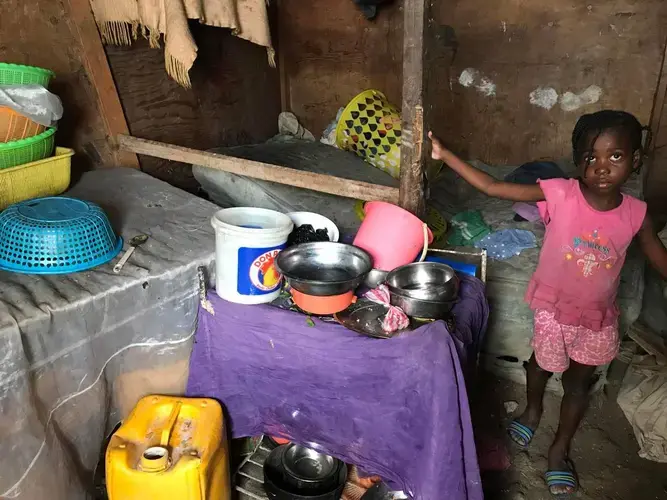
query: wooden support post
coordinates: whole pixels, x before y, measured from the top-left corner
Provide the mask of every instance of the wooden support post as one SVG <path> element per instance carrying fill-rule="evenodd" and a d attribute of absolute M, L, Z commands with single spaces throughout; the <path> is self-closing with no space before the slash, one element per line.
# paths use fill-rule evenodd
<path fill-rule="evenodd" d="M 284 17 L 288 15 L 283 0 L 277 0 L 275 7 L 277 11 L 277 16 L 278 20 L 277 24 L 278 42 L 277 41 L 279 79 L 281 99 L 281 112 L 291 112 L 291 85 L 290 76 L 288 72 L 287 64 L 286 50 L 287 42 L 285 34 L 286 21 L 283 21 Z"/>
<path fill-rule="evenodd" d="M 64 3 L 68 6 L 70 20 L 73 33 L 77 36 L 80 42 L 83 61 L 93 88 L 97 94 L 98 105 L 105 127 L 105 131 L 109 140 L 113 141 L 118 134 L 129 134 L 129 130 L 100 36 L 90 5 L 89 0 L 68 0 Z M 115 166 L 119 166 L 139 169 L 140 165 L 136 154 L 115 149 Z"/>
<path fill-rule="evenodd" d="M 655 94 L 653 104 L 650 121 L 650 130 L 652 134 L 653 143 L 644 145 L 651 154 L 655 148 L 667 145 L 667 132 L 663 132 L 661 137 L 661 130 L 667 130 L 667 124 L 664 123 L 664 117 L 667 116 L 667 37 L 665 37 L 662 63 Z"/>
<path fill-rule="evenodd" d="M 120 148 L 131 152 L 179 162 L 188 163 L 248 177 L 350 198 L 368 201 L 386 201 L 392 203 L 398 203 L 398 189 L 392 187 L 310 172 L 209 152 L 123 135 L 118 135 L 117 140 Z"/>
<path fill-rule="evenodd" d="M 403 66 L 402 127 L 400 188 L 398 205 L 421 218 L 425 216 L 425 161 L 427 149 L 424 145 L 425 130 L 424 123 L 426 69 L 424 66 L 426 46 L 426 37 L 430 0 L 405 0 L 403 5 L 404 17 Z"/>

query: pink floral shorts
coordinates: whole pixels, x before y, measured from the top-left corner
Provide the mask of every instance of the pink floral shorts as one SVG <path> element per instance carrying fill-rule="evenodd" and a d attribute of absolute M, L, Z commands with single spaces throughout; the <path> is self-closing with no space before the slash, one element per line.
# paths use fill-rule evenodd
<path fill-rule="evenodd" d="M 552 312 L 537 309 L 535 313 L 534 322 L 534 335 L 532 343 L 538 365 L 543 369 L 550 372 L 563 372 L 567 370 L 571 359 L 578 363 L 593 366 L 600 366 L 610 363 L 617 355 L 620 345 L 617 325 L 605 327 L 599 331 L 595 331 L 579 326 L 564 325 L 557 322 Z"/>

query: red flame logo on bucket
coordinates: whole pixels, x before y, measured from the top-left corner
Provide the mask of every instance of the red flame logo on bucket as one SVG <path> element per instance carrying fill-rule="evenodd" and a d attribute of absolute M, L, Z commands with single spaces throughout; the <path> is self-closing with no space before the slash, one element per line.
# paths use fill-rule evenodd
<path fill-rule="evenodd" d="M 250 268 L 249 275 L 251 283 L 260 290 L 266 292 L 275 290 L 279 285 L 282 277 L 275 267 L 275 258 L 280 250 L 276 249 L 267 252 L 261 255 L 253 261 Z"/>

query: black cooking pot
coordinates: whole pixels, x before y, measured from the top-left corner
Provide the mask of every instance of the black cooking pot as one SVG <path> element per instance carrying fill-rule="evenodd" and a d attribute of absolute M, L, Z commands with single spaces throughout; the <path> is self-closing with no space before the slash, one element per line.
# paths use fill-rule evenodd
<path fill-rule="evenodd" d="M 264 465 L 264 488 L 270 500 L 339 500 L 345 485 L 347 477 L 347 467 L 343 462 L 291 443 L 274 449 L 267 458 Z"/>

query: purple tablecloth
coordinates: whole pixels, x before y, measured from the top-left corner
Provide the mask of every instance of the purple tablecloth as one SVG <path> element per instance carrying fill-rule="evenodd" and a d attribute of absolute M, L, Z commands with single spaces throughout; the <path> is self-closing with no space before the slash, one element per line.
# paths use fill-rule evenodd
<path fill-rule="evenodd" d="M 444 322 L 437 322 L 390 340 L 367 339 L 338 325 L 315 320 L 314 328 L 303 315 L 269 306 L 244 306 L 228 303 L 209 293 L 215 316 L 201 309 L 190 366 L 188 395 L 214 397 L 224 404 L 234 437 L 268 434 L 287 437 L 357 465 L 367 472 L 385 477 L 417 500 L 481 500 L 483 496 L 464 379 L 459 358 L 478 348 L 486 326 L 488 309 L 481 282 L 466 278 L 462 284 L 461 300 L 454 309 L 458 331 L 450 335 Z"/>

